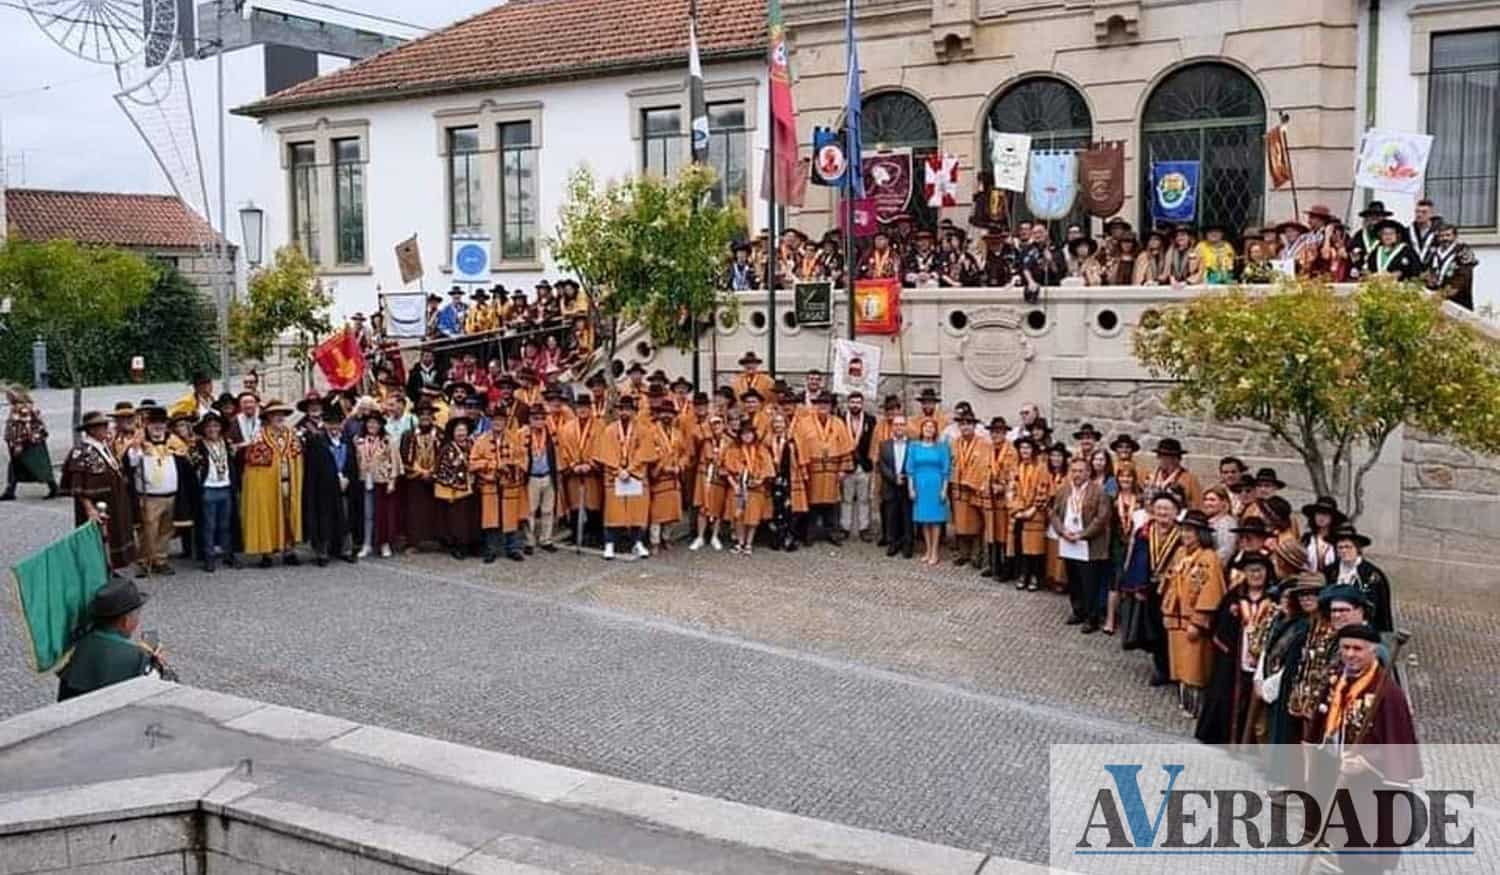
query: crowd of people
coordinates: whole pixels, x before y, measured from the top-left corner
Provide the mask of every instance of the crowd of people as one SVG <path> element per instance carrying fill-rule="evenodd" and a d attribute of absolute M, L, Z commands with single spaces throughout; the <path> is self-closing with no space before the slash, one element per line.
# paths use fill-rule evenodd
<path fill-rule="evenodd" d="M 1329 709 L 1330 698 L 1347 691 L 1346 643 L 1390 661 L 1394 627 L 1389 580 L 1363 554 L 1369 543 L 1328 496 L 1294 509 L 1276 472 L 1224 457 L 1207 486 L 1183 464 L 1186 448 L 1170 436 L 1155 442 L 1149 466 L 1131 434 L 1107 436 L 1083 422 L 1064 441 L 1034 403 L 1023 406 L 1015 423 L 996 415 L 982 425 L 967 401 L 946 410 L 931 387 L 917 395 L 914 409 L 894 395 L 869 405 L 857 391 L 835 400 L 820 371 L 808 372 L 801 386 L 770 378 L 753 351 L 740 358 L 741 371 L 711 394 L 637 365 L 616 385 L 595 374 L 581 391 L 545 382 L 527 366 L 474 383 L 441 374 L 429 349 L 404 385 L 388 378 L 369 395 L 311 393 L 293 405 L 260 396 L 255 386 L 217 396 L 206 377 L 170 406 L 149 399 L 83 415 L 80 441 L 64 462 L 61 489 L 75 501 L 77 521 L 100 521 L 115 568 L 136 564 L 138 576 L 173 574 L 172 541 L 211 571 L 250 557 L 296 565 L 304 543 L 318 564 L 427 549 L 445 549 L 454 559 L 521 560 L 569 542 L 644 559 L 659 550 L 793 551 L 817 541 L 871 540 L 895 556 L 935 565 L 947 561 L 1017 590 L 1067 593 L 1067 625 L 1119 638 L 1123 648 L 1150 654 L 1153 686 L 1173 685 L 1201 740 L 1219 744 L 1316 740 L 1340 720 L 1369 720 L 1365 710 Z M 35 455 L 41 419 L 12 397 L 11 471 L 51 468 Z"/>
<path fill-rule="evenodd" d="M 858 279 L 895 278 L 907 287 L 1019 287 L 1032 296 L 1044 287 L 1069 283 L 1098 286 L 1271 284 L 1282 276 L 1316 277 L 1332 282 L 1350 282 L 1381 273 L 1424 283 L 1429 290 L 1472 310 L 1472 282 L 1477 259 L 1455 225 L 1444 222 L 1429 200 L 1421 200 L 1410 225 L 1399 223 L 1381 201 L 1373 201 L 1359 212 L 1360 226 L 1351 230 L 1325 205 L 1313 205 L 1303 216 L 1260 228 L 1234 229 L 1208 222 L 1198 228 L 1183 224 L 1162 223 L 1138 235 L 1130 222 L 1118 217 L 1105 221 L 1101 238 L 1090 237 L 1083 225 L 1065 225 L 1061 240 L 1054 239 L 1051 226 L 1042 222 L 995 223 L 982 218 L 971 219 L 973 234 L 947 219 L 934 230 L 918 228 L 912 216 L 901 213 L 880 224 L 871 238 L 858 240 L 856 262 Z M 764 231 L 752 241 L 735 243 L 723 283 L 732 290 L 763 288 L 772 259 L 779 288 L 798 281 L 846 282 L 842 233 L 832 229 L 816 240 L 790 227 L 773 247 Z"/>

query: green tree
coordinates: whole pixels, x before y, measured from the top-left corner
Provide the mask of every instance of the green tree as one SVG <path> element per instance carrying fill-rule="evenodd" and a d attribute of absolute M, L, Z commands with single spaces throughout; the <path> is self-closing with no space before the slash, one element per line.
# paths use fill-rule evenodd
<path fill-rule="evenodd" d="M 602 315 L 611 319 L 610 359 L 613 355 L 620 322 L 641 322 L 658 346 L 672 345 L 685 350 L 692 346 L 694 324 L 734 298 L 722 290 L 721 275 L 729 241 L 745 227 L 741 209 L 711 205 L 707 198 L 715 183 L 715 171 L 702 165 L 688 165 L 670 180 L 649 174 L 599 186 L 590 170 L 580 167 L 570 177 L 567 197 L 560 212 L 557 236 L 547 242 L 560 267 L 573 272 L 598 301 Z"/>
<path fill-rule="evenodd" d="M 87 353 L 99 327 L 116 325 L 145 300 L 157 276 L 157 269 L 141 256 L 119 248 L 83 246 L 72 240 L 33 242 L 10 239 L 0 250 L 0 296 L 11 300 L 15 323 L 45 341 L 59 360 L 48 364 L 73 388 L 73 422 L 75 427 L 81 416 L 82 387 L 100 381 L 112 363 Z"/>
<path fill-rule="evenodd" d="M 296 246 L 284 246 L 275 253 L 273 264 L 255 272 L 248 278 L 246 299 L 234 301 L 229 314 L 230 351 L 240 360 L 265 360 L 271 353 L 276 342 L 288 332 L 293 332 L 296 367 L 305 372 L 308 349 L 318 337 L 332 330 L 328 315 L 332 297 L 323 289 L 313 265 Z"/>
<path fill-rule="evenodd" d="M 1288 282 L 1266 295 L 1237 289 L 1221 295 L 1208 295 L 1167 309 L 1135 331 L 1135 354 L 1154 375 L 1177 381 L 1166 402 L 1176 412 L 1259 422 L 1302 457 L 1317 493 L 1339 496 L 1352 486 L 1354 519 L 1364 511 L 1364 478 L 1375 465 L 1388 438 L 1404 423 L 1482 453 L 1500 451 L 1500 350 L 1469 326 L 1443 315 L 1440 303 L 1417 286 L 1380 279 L 1368 281 L 1347 295 L 1314 281 Z"/>

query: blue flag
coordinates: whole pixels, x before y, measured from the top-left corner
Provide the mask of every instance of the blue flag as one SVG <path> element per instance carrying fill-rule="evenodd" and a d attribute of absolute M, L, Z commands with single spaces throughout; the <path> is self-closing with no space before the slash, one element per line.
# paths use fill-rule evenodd
<path fill-rule="evenodd" d="M 1063 218 L 1070 213 L 1078 192 L 1078 165 L 1077 152 L 1070 150 L 1057 151 L 1034 151 L 1030 153 L 1026 190 L 1026 203 L 1035 218 L 1049 221 Z"/>
<path fill-rule="evenodd" d="M 813 156 L 811 182 L 822 186 L 843 186 L 845 182 L 845 175 L 850 165 L 845 149 L 845 138 L 843 132 L 817 126 L 813 132 Z"/>
<path fill-rule="evenodd" d="M 845 121 L 847 144 L 846 155 L 850 169 L 846 175 L 847 189 L 851 198 L 861 198 L 865 196 L 861 131 L 862 120 L 861 111 L 861 85 L 858 54 L 854 31 L 854 0 L 847 0 L 846 9 L 847 79 L 847 95 Z"/>
<path fill-rule="evenodd" d="M 1192 222 L 1195 217 L 1199 193 L 1200 165 L 1199 161 L 1162 161 L 1152 163 L 1150 200 L 1152 219 L 1173 222 Z"/>

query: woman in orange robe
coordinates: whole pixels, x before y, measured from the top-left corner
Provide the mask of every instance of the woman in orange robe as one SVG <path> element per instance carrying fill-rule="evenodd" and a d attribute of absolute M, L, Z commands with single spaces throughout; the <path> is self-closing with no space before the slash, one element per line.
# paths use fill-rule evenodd
<path fill-rule="evenodd" d="M 1068 479 L 1067 471 L 1071 454 L 1063 444 L 1059 443 L 1048 449 L 1046 456 L 1046 465 L 1049 479 L 1047 516 L 1050 516 L 1050 507 L 1052 496 L 1059 492 Z M 1051 532 L 1049 527 L 1045 548 L 1045 582 L 1048 588 L 1056 592 L 1065 592 L 1067 588 L 1066 571 L 1059 553 L 1058 540 Z"/>
<path fill-rule="evenodd" d="M 503 422 L 496 421 L 489 430 L 475 439 L 469 454 L 469 470 L 478 487 L 478 498 L 480 506 L 480 524 L 483 536 L 483 559 L 486 564 L 494 562 L 502 548 L 508 558 L 519 561 L 523 556 L 517 535 L 526 509 L 515 499 L 525 488 L 525 447 L 520 432 L 507 428 Z"/>
<path fill-rule="evenodd" d="M 603 484 L 597 465 L 593 461 L 595 443 L 605 424 L 603 420 L 596 416 L 592 396 L 585 392 L 574 399 L 576 417 L 563 423 L 556 437 L 557 464 L 563 476 L 563 493 L 559 500 L 561 514 L 571 516 L 568 528 L 574 540 L 579 539 L 580 530 L 587 532 L 596 529 L 603 506 Z M 580 519 L 572 514 L 582 514 Z"/>
<path fill-rule="evenodd" d="M 726 515 L 727 481 L 724 476 L 724 456 L 731 442 L 726 430 L 723 417 L 716 413 L 710 415 L 706 423 L 707 434 L 698 442 L 696 456 L 697 460 L 693 502 L 698 509 L 696 537 L 689 547 L 690 551 L 697 551 L 704 546 L 706 534 L 711 533 L 710 543 L 714 550 L 722 550 L 722 543 L 719 536 L 719 523 Z"/>
<path fill-rule="evenodd" d="M 1016 554 L 1021 562 L 1021 571 L 1015 588 L 1033 591 L 1039 590 L 1044 572 L 1043 564 L 1046 552 L 1046 507 L 1051 495 L 1051 480 L 1041 461 L 1036 456 L 1037 444 L 1030 436 L 1022 436 L 1016 442 L 1018 457 L 1007 496 L 1007 506 L 1015 526 Z"/>
<path fill-rule="evenodd" d="M 962 566 L 972 561 L 977 568 L 985 563 L 980 554 L 979 540 L 984 530 L 984 512 L 980 502 L 987 478 L 989 465 L 989 447 L 975 433 L 975 419 L 972 414 L 961 414 L 957 421 L 960 429 L 959 437 L 952 442 L 950 450 L 953 462 L 953 475 L 950 481 L 950 505 L 952 512 L 950 526 L 955 542 L 955 565 Z"/>
<path fill-rule="evenodd" d="M 656 443 L 656 462 L 652 465 L 650 477 L 651 502 L 649 516 L 650 545 L 654 549 L 661 549 L 671 538 L 663 539 L 663 528 L 681 521 L 683 504 L 681 475 L 688 455 L 684 436 L 674 421 L 677 411 L 672 401 L 666 399 L 652 405 L 656 421 L 651 424 L 650 431 Z"/>
<path fill-rule="evenodd" d="M 1006 500 L 1007 487 L 1011 482 L 1018 459 L 1016 448 L 1007 439 L 1009 427 L 1003 417 L 995 417 L 989 424 L 991 443 L 985 455 L 984 476 L 979 492 L 979 503 L 984 516 L 983 540 L 988 552 L 988 564 L 981 571 L 981 575 L 999 581 L 1008 580 L 1011 572 L 1006 561 L 1006 552 L 1010 549 L 1011 519 Z"/>
<path fill-rule="evenodd" d="M 730 500 L 737 542 L 733 552 L 745 555 L 752 554 L 754 534 L 760 523 L 770 516 L 769 487 L 774 474 L 770 451 L 758 439 L 758 432 L 749 420 L 741 424 L 738 441 L 724 453 L 725 474 L 730 487 Z"/>

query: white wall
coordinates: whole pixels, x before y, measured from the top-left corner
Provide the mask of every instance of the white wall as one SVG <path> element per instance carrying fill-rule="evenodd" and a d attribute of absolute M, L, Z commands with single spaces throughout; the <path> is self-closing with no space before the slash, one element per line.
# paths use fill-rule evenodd
<path fill-rule="evenodd" d="M 500 104 L 541 102 L 541 148 L 538 155 L 539 236 L 552 236 L 569 173 L 587 163 L 600 178 L 618 178 L 639 172 L 640 144 L 631 138 L 631 102 L 626 94 L 637 89 L 682 84 L 686 71 L 668 70 L 614 78 L 542 84 L 499 91 L 476 91 L 453 95 L 282 114 L 261 120 L 253 197 L 266 211 L 266 255 L 289 242 L 287 177 L 282 169 L 280 128 L 319 121 L 368 120 L 369 132 L 367 176 L 367 273 L 329 273 L 325 279 L 335 289 L 335 317 L 375 308 L 377 289 L 401 289 L 393 248 L 395 244 L 417 232 L 426 273 L 424 288 L 441 290 L 450 284 L 441 268 L 447 260 L 446 161 L 438 154 L 439 122 L 433 115 L 440 110 L 472 107 L 487 99 Z M 759 83 L 749 149 L 752 228 L 765 225 L 765 206 L 758 201 L 761 153 L 765 150 L 767 93 L 764 66 L 759 60 L 707 66 L 706 82 L 755 78 Z M 493 282 L 529 289 L 539 278 L 559 275 L 544 247 L 539 247 L 545 270 L 496 271 Z M 484 191 L 487 215 L 497 209 L 494 191 Z"/>
<path fill-rule="evenodd" d="M 1424 83 L 1411 72 L 1412 30 L 1410 13 L 1419 0 L 1381 0 L 1377 66 L 1376 123 L 1378 127 L 1417 132 L 1426 130 Z M 1475 275 L 1473 293 L 1476 310 L 1487 305 L 1500 309 L 1500 244 L 1479 245 L 1472 233 L 1468 238 L 1479 260 Z M 1362 126 L 1364 117 L 1364 89 L 1368 32 L 1368 4 L 1364 3 L 1360 25 L 1360 53 L 1359 118 Z M 1410 222 L 1416 197 L 1381 192 L 1373 195 L 1385 202 L 1401 221 Z M 1442 215 L 1445 205 L 1436 202 L 1435 210 Z"/>

